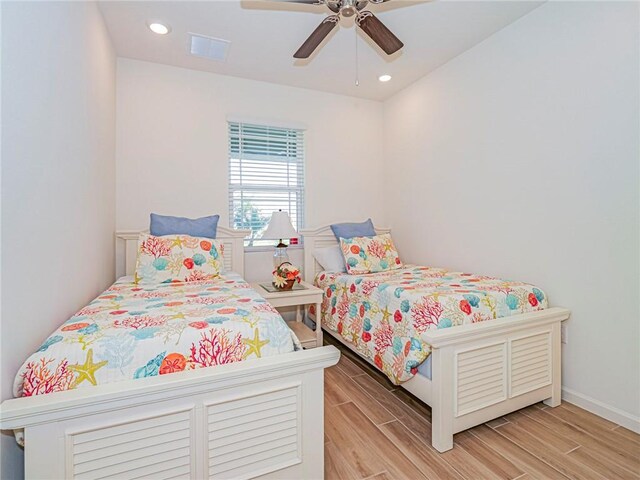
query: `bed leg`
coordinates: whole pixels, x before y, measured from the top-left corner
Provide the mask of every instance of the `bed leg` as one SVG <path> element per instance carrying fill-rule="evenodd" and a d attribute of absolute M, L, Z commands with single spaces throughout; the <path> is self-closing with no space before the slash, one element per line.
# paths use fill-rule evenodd
<path fill-rule="evenodd" d="M 441 415 L 437 415 L 435 409 L 432 412 L 432 445 L 438 452 L 442 453 L 452 449 L 453 447 L 453 432 L 451 419 L 448 420 Z"/>
<path fill-rule="evenodd" d="M 432 415 L 432 445 L 438 452 L 444 452 L 453 448 L 453 418 L 454 414 L 453 407 L 453 358 L 444 358 L 452 352 L 445 348 L 443 349 L 434 349 L 432 352 L 432 386 L 433 390 Z"/>
<path fill-rule="evenodd" d="M 551 346 L 552 354 L 552 396 L 542 402 L 549 407 L 558 407 L 561 403 L 561 322 L 559 321 L 552 325 L 552 348 Z"/>

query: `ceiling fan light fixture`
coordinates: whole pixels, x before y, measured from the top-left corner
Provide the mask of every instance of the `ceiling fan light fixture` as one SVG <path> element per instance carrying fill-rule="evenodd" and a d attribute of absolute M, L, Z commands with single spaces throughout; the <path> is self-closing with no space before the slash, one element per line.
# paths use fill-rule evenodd
<path fill-rule="evenodd" d="M 157 22 L 152 22 L 148 24 L 149 29 L 153 32 L 159 35 L 165 35 L 169 33 L 170 31 L 170 27 L 164 24 Z"/>
<path fill-rule="evenodd" d="M 381 82 L 387 82 L 391 80 L 392 79 L 391 75 L 387 74 L 382 74 L 384 75 L 379 76 L 378 79 Z"/>
<path fill-rule="evenodd" d="M 352 16 L 356 14 L 357 12 L 356 8 L 352 6 L 344 6 L 340 11 L 343 17 L 347 18 Z"/>
<path fill-rule="evenodd" d="M 351 17 L 357 13 L 358 13 L 358 9 L 356 4 L 356 0 L 343 0 L 340 5 L 340 13 L 343 17 L 347 18 Z"/>

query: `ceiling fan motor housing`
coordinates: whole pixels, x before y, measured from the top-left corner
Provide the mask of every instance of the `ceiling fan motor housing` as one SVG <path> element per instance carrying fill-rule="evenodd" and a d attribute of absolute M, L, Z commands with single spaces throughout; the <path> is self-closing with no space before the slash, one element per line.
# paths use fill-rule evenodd
<path fill-rule="evenodd" d="M 342 0 L 341 4 L 340 13 L 343 17 L 350 17 L 354 15 L 359 11 L 356 5 L 357 1 L 355 0 Z M 358 2 L 361 3 L 363 2 Z"/>

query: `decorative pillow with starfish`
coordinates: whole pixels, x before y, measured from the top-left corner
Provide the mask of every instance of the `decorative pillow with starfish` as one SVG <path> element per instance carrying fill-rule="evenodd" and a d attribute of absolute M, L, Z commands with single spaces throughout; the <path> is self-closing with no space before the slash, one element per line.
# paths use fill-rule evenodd
<path fill-rule="evenodd" d="M 224 246 L 222 241 L 182 235 L 155 236 L 143 233 L 139 237 L 137 258 L 135 274 L 135 283 L 148 284 L 200 281 L 210 280 L 219 276 L 224 269 Z"/>
<path fill-rule="evenodd" d="M 390 234 L 386 234 L 370 237 L 340 238 L 340 245 L 344 258 L 348 274 L 357 275 L 378 272 L 400 268 L 403 266 Z"/>

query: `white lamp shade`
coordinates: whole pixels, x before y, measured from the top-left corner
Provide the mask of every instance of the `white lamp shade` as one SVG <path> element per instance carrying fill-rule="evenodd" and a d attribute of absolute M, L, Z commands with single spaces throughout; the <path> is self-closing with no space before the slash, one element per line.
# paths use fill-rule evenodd
<path fill-rule="evenodd" d="M 288 239 L 296 237 L 298 235 L 291 222 L 287 212 L 281 211 L 273 212 L 266 230 L 262 236 L 263 239 Z"/>

